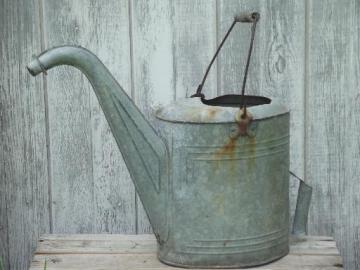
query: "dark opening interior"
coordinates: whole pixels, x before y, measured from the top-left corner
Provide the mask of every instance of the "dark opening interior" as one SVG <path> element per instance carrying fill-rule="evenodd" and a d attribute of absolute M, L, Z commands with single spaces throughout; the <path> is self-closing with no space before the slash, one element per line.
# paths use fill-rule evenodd
<path fill-rule="evenodd" d="M 234 107 L 240 107 L 244 106 L 248 107 L 266 104 L 270 104 L 271 103 L 271 99 L 266 97 L 260 96 L 243 95 L 239 95 L 229 94 L 231 95 L 227 95 L 219 96 L 215 98 L 206 100 L 208 99 L 201 98 L 202 103 L 208 105 L 213 106 Z"/>

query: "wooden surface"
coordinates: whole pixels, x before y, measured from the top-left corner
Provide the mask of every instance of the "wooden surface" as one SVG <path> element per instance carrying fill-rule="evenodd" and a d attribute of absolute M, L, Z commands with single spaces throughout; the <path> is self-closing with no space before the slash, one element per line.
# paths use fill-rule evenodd
<path fill-rule="evenodd" d="M 45 235 L 40 238 L 30 269 L 31 270 L 43 270 L 46 261 L 47 270 L 57 269 L 58 270 L 75 270 L 79 269 L 97 270 L 102 269 L 113 270 L 128 269 L 126 270 L 139 269 L 180 269 L 168 266 L 159 262 L 156 255 L 157 248 L 155 238 L 151 235 L 110 235 L 106 234 L 98 235 Z M 298 269 L 311 270 L 315 269 L 328 270 L 342 269 L 342 261 L 333 239 L 329 237 L 306 237 L 299 239 L 292 239 L 289 255 L 273 263 L 263 266 L 250 269 L 264 269 L 273 270 Z"/>
<path fill-rule="evenodd" d="M 337 241 L 347 269 L 360 269 L 360 183 L 357 178 L 360 173 L 359 108 L 359 25 L 360 3 L 356 0 L 330 0 L 325 2 L 310 0 L 297 1 L 293 0 L 111 0 L 105 1 L 83 0 L 0 0 L 0 126 L 0 255 L 5 269 L 26 270 L 39 233 L 140 233 L 152 231 L 120 153 L 89 83 L 80 72 L 69 67 L 60 67 L 50 71 L 48 76 L 30 77 L 25 68 L 31 57 L 46 48 L 66 43 L 82 45 L 97 54 L 151 122 L 156 126 L 152 113 L 153 109 L 172 100 L 188 96 L 195 90 L 211 57 L 231 22 L 232 16 L 238 12 L 258 10 L 261 14 L 255 41 L 255 47 L 249 73 L 248 92 L 279 98 L 291 108 L 291 170 L 314 186 L 313 201 L 310 212 L 309 230 L 312 234 L 333 235 Z M 221 52 L 203 90 L 207 97 L 238 91 L 241 84 L 250 30 L 248 25 L 238 25 Z M 296 201 L 297 181 L 291 177 L 291 209 Z"/>
<path fill-rule="evenodd" d="M 356 0 L 348 0 L 341 2 L 334 0 L 327 1 L 325 9 L 319 1 L 311 0 L 308 6 L 307 74 L 306 105 L 307 110 L 306 121 L 306 156 L 306 178 L 313 187 L 313 198 L 310 213 L 309 234 L 334 235 L 335 240 L 339 243 L 346 269 L 360 269 L 360 183 L 359 179 L 360 171 L 360 121 L 360 96 L 359 79 L 360 75 L 359 26 L 360 2 Z"/>
<path fill-rule="evenodd" d="M 60 233 L 92 232 L 135 232 L 135 192 L 123 160 L 93 91 L 86 78 L 77 69 L 66 67 L 61 67 L 46 76 L 49 108 L 49 128 L 51 167 L 50 179 L 52 199 L 50 206 L 51 211 L 52 231 Z M 130 94 L 131 86 L 131 72 L 129 48 L 129 34 L 128 3 L 124 1 L 107 1 L 101 5 L 95 1 L 60 1 L 44 1 L 44 19 L 46 23 L 44 29 L 46 38 L 44 47 L 52 47 L 61 44 L 80 44 L 95 52 L 105 63 L 115 77 Z"/>
<path fill-rule="evenodd" d="M 41 20 L 39 14 L 39 6 L 38 1 L 19 0 L 15 1 L 0 1 L 0 259 L 5 269 L 27 269 L 31 255 L 35 247 L 39 232 L 49 232 L 48 181 L 46 141 L 45 109 L 44 92 L 45 88 L 41 77 L 35 79 L 29 77 L 25 66 L 30 56 L 36 51 L 41 50 Z"/>

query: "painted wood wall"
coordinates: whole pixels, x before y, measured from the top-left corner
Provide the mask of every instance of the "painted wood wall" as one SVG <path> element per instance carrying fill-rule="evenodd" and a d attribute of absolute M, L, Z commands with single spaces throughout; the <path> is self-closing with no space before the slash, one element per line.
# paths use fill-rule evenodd
<path fill-rule="evenodd" d="M 303 0 L 114 0 L 0 0 L 0 173 L 0 256 L 5 269 L 27 269 L 39 233 L 142 233 L 152 231 L 104 116 L 86 78 L 78 71 L 68 67 L 60 67 L 50 71 L 48 76 L 32 78 L 26 71 L 25 66 L 31 59 L 31 55 L 53 46 L 64 44 L 79 44 L 96 53 L 133 99 L 148 119 L 154 123 L 151 112 L 155 107 L 189 95 L 195 90 L 216 47 L 237 12 L 258 10 L 262 15 L 256 36 L 256 44 L 249 75 L 248 92 L 279 98 L 291 107 L 291 170 L 311 184 L 314 189 L 309 224 L 309 234 L 335 235 L 347 269 L 360 269 L 360 133 L 359 48 L 360 2 L 356 0 L 331 0 L 325 1 Z M 207 96 L 236 91 L 240 86 L 249 36 L 249 27 L 237 27 L 224 48 L 206 84 Z M 292 209 L 296 198 L 297 180 L 291 179 Z"/>

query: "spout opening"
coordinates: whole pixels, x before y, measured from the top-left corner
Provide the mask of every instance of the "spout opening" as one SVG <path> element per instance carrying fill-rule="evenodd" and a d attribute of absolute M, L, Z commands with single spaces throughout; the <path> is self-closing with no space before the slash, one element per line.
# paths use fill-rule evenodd
<path fill-rule="evenodd" d="M 36 72 L 27 65 L 26 68 L 28 71 L 32 76 L 36 76 L 38 74 Z"/>
<path fill-rule="evenodd" d="M 33 59 L 26 67 L 29 72 L 32 76 L 35 76 L 42 72 L 44 72 L 46 75 L 46 70 L 41 63 L 38 58 L 34 57 Z"/>

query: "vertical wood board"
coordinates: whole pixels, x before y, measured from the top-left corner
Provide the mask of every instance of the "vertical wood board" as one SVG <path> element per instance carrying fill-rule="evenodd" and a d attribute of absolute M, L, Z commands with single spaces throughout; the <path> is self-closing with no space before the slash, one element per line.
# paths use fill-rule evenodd
<path fill-rule="evenodd" d="M 358 133 L 360 129 L 359 116 L 359 25 L 359 18 L 360 5 L 357 0 L 341 1 L 333 0 L 327 2 L 326 9 L 319 1 L 309 1 L 308 10 L 309 25 L 308 46 L 307 122 L 306 135 L 306 174 L 314 189 L 309 228 L 310 233 L 334 235 L 340 247 L 341 253 L 344 259 L 346 269 L 360 269 L 359 247 L 360 185 L 358 180 L 360 155 L 360 145 Z"/>
<path fill-rule="evenodd" d="M 62 232 L 66 233 L 77 232 L 94 232 L 94 191 L 92 169 L 92 144 L 90 102 L 90 93 L 85 77 L 79 71 L 67 66 L 61 66 L 49 71 L 47 79 L 49 118 L 49 125 L 51 177 L 52 212 L 53 232 Z M 87 5 L 82 5 L 80 1 L 44 1 L 45 43 L 46 48 L 67 44 L 74 44 L 86 46 L 83 41 L 89 38 L 90 25 L 87 15 L 90 11 Z"/>
<path fill-rule="evenodd" d="M 92 89 L 84 75 L 70 67 L 58 67 L 57 70 L 50 71 L 52 78 L 48 85 L 49 91 L 50 130 L 53 194 L 53 212 L 54 232 L 135 232 L 135 197 L 134 188 L 130 181 L 130 177 Z M 97 54 L 108 68 L 115 71 L 114 75 L 127 89 L 131 89 L 130 74 L 128 11 L 127 1 L 115 1 L 100 5 L 95 1 L 47 1 L 45 7 L 45 16 L 49 21 L 47 28 L 47 47 L 63 44 L 76 44 L 87 48 Z"/>
<path fill-rule="evenodd" d="M 1 162 L 0 197 L 0 255 L 5 269 L 28 269 L 30 260 L 40 233 L 49 232 L 49 208 L 48 199 L 47 164 L 44 93 L 43 82 L 41 77 L 34 79 L 28 73 L 24 65 L 30 60 L 33 52 L 41 49 L 41 36 L 39 12 L 40 8 L 37 1 L 0 1 L 0 57 L 1 61 L 0 74 L 0 158 Z"/>
<path fill-rule="evenodd" d="M 174 35 L 173 54 L 173 58 L 175 85 L 175 99 L 179 99 L 189 97 L 196 92 L 197 88 L 201 81 L 205 73 L 207 67 L 217 48 L 216 31 L 216 1 L 212 0 L 209 1 L 198 0 L 194 1 L 173 1 L 172 3 L 174 12 L 173 17 Z M 215 63 L 211 71 L 208 76 L 203 91 L 207 98 L 215 97 L 217 93 L 217 68 Z"/>

